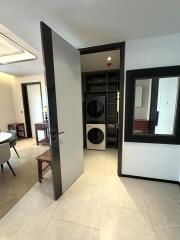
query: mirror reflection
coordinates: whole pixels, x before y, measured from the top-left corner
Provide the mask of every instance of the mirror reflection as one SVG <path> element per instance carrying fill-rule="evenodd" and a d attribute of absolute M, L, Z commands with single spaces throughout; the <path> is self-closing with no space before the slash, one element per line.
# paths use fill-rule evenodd
<path fill-rule="evenodd" d="M 179 84 L 179 77 L 168 77 L 166 78 L 139 79 L 136 79 L 135 84 L 135 92 L 134 111 L 134 115 L 133 134 L 164 134 L 173 135 L 174 133 L 175 120 L 178 90 Z"/>

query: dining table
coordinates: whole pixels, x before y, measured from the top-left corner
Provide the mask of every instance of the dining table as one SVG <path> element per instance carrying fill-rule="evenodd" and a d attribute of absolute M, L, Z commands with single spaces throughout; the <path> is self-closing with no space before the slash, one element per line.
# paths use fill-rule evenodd
<path fill-rule="evenodd" d="M 7 142 L 8 142 L 8 141 L 12 136 L 12 134 L 7 132 L 0 132 L 0 144 Z"/>

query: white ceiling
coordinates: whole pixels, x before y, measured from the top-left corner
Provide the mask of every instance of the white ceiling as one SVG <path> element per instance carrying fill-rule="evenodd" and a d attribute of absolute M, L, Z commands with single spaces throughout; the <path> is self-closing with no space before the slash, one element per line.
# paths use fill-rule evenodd
<path fill-rule="evenodd" d="M 120 67 L 120 50 L 115 50 L 111 51 L 108 51 L 96 53 L 90 54 L 81 55 L 81 68 L 82 72 L 87 72 L 104 70 L 117 69 Z M 113 65 L 109 66 L 107 64 L 107 58 L 110 57 L 111 57 L 111 64 Z"/>
<path fill-rule="evenodd" d="M 59 33 L 67 39 L 77 47 L 83 47 L 95 45 L 122 41 L 126 40 L 142 38 L 174 33 L 180 32 L 180 13 L 179 15 L 180 4 L 180 0 L 124 0 L 76 0 L 72 1 L 62 0 L 30 0 L 32 1 L 24 0 L 11 0 L 1 1 L 0 16 L 1 23 L 3 24 L 32 46 L 32 47 L 41 52 L 40 28 L 39 24 L 42 20 L 54 28 Z"/>

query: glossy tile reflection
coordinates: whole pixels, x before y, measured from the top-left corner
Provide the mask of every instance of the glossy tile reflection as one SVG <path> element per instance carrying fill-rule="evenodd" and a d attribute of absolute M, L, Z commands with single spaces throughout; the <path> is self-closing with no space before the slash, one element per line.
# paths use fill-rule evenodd
<path fill-rule="evenodd" d="M 98 151 L 85 151 L 85 169 L 84 173 L 64 194 L 56 203 L 52 198 L 52 186 L 47 176 L 43 184 L 37 183 L 18 203 L 0 222 L 0 239 L 7 240 L 7 239 L 16 240 L 26 239 L 29 240 L 59 239 L 68 240 L 167 240 L 175 240 L 179 239 L 180 227 L 180 190 L 178 185 L 124 178 L 119 178 L 116 173 L 117 169 L 117 150 L 108 150 L 104 152 Z"/>

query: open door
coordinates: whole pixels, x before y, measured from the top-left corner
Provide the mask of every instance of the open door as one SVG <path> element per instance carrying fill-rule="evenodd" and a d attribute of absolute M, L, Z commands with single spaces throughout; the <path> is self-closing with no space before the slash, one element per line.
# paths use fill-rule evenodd
<path fill-rule="evenodd" d="M 52 159 L 52 169 L 54 193 L 54 198 L 58 199 L 61 194 L 82 174 L 84 169 L 83 150 L 82 111 L 81 86 L 80 55 L 79 51 L 72 46 L 48 26 L 41 21 L 41 30 L 43 54 L 45 70 L 46 84 L 48 102 L 49 122 L 50 144 Z"/>

